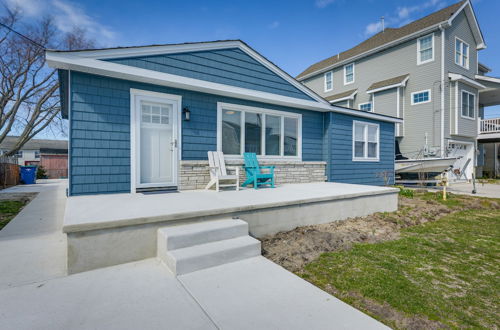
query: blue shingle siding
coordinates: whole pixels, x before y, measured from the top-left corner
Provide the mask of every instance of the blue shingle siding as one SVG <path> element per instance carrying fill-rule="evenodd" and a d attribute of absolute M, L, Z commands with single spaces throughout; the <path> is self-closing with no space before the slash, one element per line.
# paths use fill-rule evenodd
<path fill-rule="evenodd" d="M 76 72 L 71 72 L 70 157 L 70 195 L 130 192 L 130 88 L 173 94 L 182 96 L 182 107 L 188 107 L 191 112 L 191 121 L 182 121 L 182 160 L 207 160 L 207 151 L 216 150 L 217 102 L 223 102 L 298 113 L 302 113 L 302 158 L 306 161 L 323 161 L 323 146 L 324 114 L 317 112 L 255 102 L 135 82 Z"/>
<path fill-rule="evenodd" d="M 266 92 L 308 100 L 312 100 L 312 98 L 270 70 L 238 48 L 228 49 L 157 55 L 128 58 L 108 59 L 106 61 L 167 73 L 244 88 Z"/>
<path fill-rule="evenodd" d="M 394 123 L 383 122 L 336 113 L 327 113 L 330 130 L 329 145 L 325 154 L 326 159 L 329 165 L 327 169 L 328 181 L 359 184 L 380 185 L 384 185 L 384 179 L 380 177 L 381 173 L 387 171 L 391 173 L 389 185 L 394 183 Z M 376 123 L 380 125 L 380 154 L 379 161 L 369 162 L 356 162 L 352 161 L 352 134 L 353 120 L 365 122 Z"/>

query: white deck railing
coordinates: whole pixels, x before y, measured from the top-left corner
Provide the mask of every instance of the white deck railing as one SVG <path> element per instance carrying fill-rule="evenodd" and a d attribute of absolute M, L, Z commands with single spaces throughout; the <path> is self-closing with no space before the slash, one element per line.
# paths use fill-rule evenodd
<path fill-rule="evenodd" d="M 485 119 L 481 120 L 480 125 L 480 133 L 500 133 L 500 118 L 493 118 L 491 119 Z"/>

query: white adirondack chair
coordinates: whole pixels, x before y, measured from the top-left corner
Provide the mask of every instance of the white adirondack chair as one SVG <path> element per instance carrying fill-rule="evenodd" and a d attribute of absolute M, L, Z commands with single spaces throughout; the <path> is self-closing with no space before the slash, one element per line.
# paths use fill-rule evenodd
<path fill-rule="evenodd" d="M 209 151 L 208 154 L 210 177 L 210 181 L 204 189 L 210 189 L 215 183 L 216 187 L 216 191 L 219 192 L 220 187 L 228 187 L 235 186 L 237 191 L 239 191 L 239 167 L 226 167 L 225 164 L 223 152 L 219 151 Z M 230 170 L 235 172 L 235 174 L 228 174 L 226 170 Z M 226 183 L 231 181 L 236 183 Z M 221 184 L 221 181 L 226 182 Z"/>

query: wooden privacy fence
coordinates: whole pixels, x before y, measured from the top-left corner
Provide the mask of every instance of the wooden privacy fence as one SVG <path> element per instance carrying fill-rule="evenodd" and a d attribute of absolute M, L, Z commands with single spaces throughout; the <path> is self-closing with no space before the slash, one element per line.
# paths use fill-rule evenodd
<path fill-rule="evenodd" d="M 19 169 L 17 157 L 13 156 L 9 157 L 5 156 L 0 156 L 0 187 L 3 189 L 12 186 L 18 185 L 20 181 Z"/>

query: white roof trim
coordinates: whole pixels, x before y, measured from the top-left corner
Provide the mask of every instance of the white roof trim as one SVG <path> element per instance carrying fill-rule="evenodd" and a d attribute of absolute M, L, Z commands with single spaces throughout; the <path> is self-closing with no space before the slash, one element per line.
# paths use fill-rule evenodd
<path fill-rule="evenodd" d="M 354 99 L 354 97 L 357 93 L 357 91 L 356 89 L 353 93 L 345 97 L 340 98 L 332 100 L 330 100 L 327 102 L 333 103 L 340 102 L 342 101 Z"/>
<path fill-rule="evenodd" d="M 469 10 L 466 13 L 467 18 L 473 22 L 473 28 L 475 28 L 475 32 L 474 30 L 473 33 L 478 40 L 476 49 L 478 50 L 485 49 L 486 45 L 475 14 L 473 9 L 470 3 L 470 1 L 466 1 L 448 20 L 448 25 L 452 25 L 454 19 L 466 8 Z"/>
<path fill-rule="evenodd" d="M 395 88 L 400 87 L 405 87 L 407 82 L 409 78 L 409 76 L 408 76 L 400 83 L 395 84 L 382 87 L 376 89 L 368 90 L 365 92 L 369 94 L 378 92 Z"/>
<path fill-rule="evenodd" d="M 466 1 L 454 14 L 451 18 L 446 21 L 441 22 L 406 36 L 388 43 L 382 45 L 367 51 L 358 55 L 354 56 L 333 64 L 324 68 L 317 70 L 302 77 L 298 78 L 299 81 L 302 81 L 310 77 L 337 67 L 347 63 L 351 62 L 393 46 L 427 33 L 438 28 L 440 26 L 445 27 L 451 25 L 455 17 L 465 8 L 469 5 L 470 12 L 469 14 L 472 18 L 476 32 L 480 40 L 477 44 L 477 50 L 483 49 L 487 48 L 485 42 L 478 24 L 476 16 L 469 1 Z"/>
<path fill-rule="evenodd" d="M 436 29 L 444 23 L 438 23 L 422 30 L 418 31 L 406 36 L 388 43 L 382 45 L 372 49 L 360 54 L 353 56 L 339 62 L 333 64 L 324 68 L 317 70 L 302 77 L 298 78 L 299 81 L 302 81 L 310 77 L 343 65 L 347 63 L 353 62 L 359 59 L 370 55 L 391 47 L 420 36 L 428 33 Z"/>
<path fill-rule="evenodd" d="M 78 56 L 74 56 L 70 53 L 47 51 L 46 56 L 47 63 L 50 67 L 67 70 L 71 70 L 115 78 L 135 81 L 213 94 L 274 104 L 314 111 L 327 112 L 331 111 L 350 115 L 360 117 L 389 122 L 398 123 L 402 122 L 402 119 L 391 117 L 333 106 L 326 101 L 320 102 L 289 97 L 275 94 L 237 87 L 190 78 L 156 71 L 133 67 L 95 59 Z"/>
<path fill-rule="evenodd" d="M 481 75 L 475 75 L 475 78 L 481 80 L 495 83 L 499 83 L 500 85 L 500 78 L 492 77 Z"/>
<path fill-rule="evenodd" d="M 135 47 L 95 50 L 68 52 L 56 52 L 60 54 L 66 54 L 81 58 L 98 59 L 124 58 L 129 57 L 146 56 L 177 53 L 210 50 L 233 48 L 238 48 L 292 85 L 305 94 L 315 100 L 324 104 L 328 104 L 325 100 L 272 63 L 239 40 L 234 41 L 227 41 L 185 44 L 171 45 L 155 46 Z"/>
<path fill-rule="evenodd" d="M 449 73 L 449 77 L 451 81 L 459 81 L 466 84 L 479 89 L 484 89 L 487 88 L 483 85 L 471 79 L 460 74 L 453 73 Z"/>

